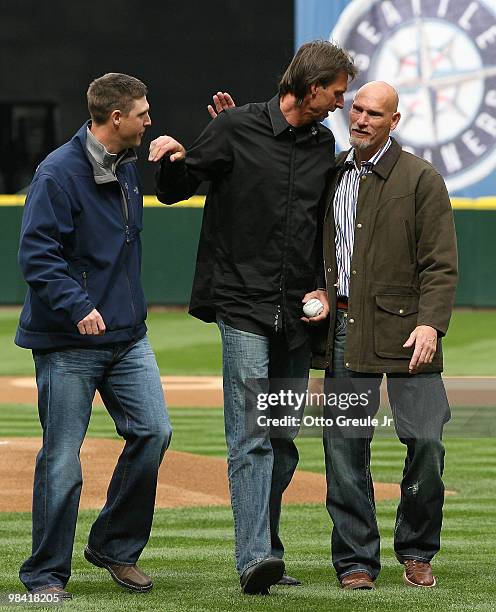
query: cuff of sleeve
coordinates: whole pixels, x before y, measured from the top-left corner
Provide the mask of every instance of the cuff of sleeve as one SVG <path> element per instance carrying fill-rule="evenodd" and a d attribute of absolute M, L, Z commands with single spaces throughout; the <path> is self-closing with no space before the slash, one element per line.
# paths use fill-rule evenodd
<path fill-rule="evenodd" d="M 417 326 L 422 326 L 420 325 L 428 326 L 433 328 L 437 331 L 438 337 L 439 338 L 441 338 L 445 336 L 447 330 L 442 328 L 441 325 L 437 324 L 437 325 L 431 322 L 423 320 L 417 320 Z"/>
<path fill-rule="evenodd" d="M 84 304 L 74 309 L 71 318 L 74 324 L 76 325 L 90 313 L 96 307 L 87 300 Z"/>

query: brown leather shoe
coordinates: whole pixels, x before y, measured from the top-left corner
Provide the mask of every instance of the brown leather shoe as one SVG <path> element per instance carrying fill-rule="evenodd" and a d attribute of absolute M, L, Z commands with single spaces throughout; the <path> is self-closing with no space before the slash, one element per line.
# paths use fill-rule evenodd
<path fill-rule="evenodd" d="M 369 574 L 366 572 L 357 571 L 359 572 L 354 572 L 343 577 L 340 581 L 342 588 L 346 590 L 371 590 L 376 588 L 374 582 Z"/>
<path fill-rule="evenodd" d="M 68 592 L 61 587 L 53 585 L 48 585 L 39 587 L 30 591 L 30 593 L 35 594 L 39 594 L 48 595 L 52 596 L 50 602 L 51 603 L 56 603 L 57 601 L 70 600 L 72 599 L 72 594 Z"/>
<path fill-rule="evenodd" d="M 110 564 L 94 551 L 87 546 L 84 551 L 84 555 L 87 561 L 98 567 L 106 568 L 115 582 L 122 587 L 137 592 L 146 592 L 151 590 L 153 583 L 150 577 L 143 572 L 135 565 L 130 565 Z"/>
<path fill-rule="evenodd" d="M 407 559 L 403 561 L 405 567 L 403 579 L 408 586 L 430 588 L 436 586 L 436 579 L 432 573 L 432 568 L 430 563 L 412 559 Z"/>

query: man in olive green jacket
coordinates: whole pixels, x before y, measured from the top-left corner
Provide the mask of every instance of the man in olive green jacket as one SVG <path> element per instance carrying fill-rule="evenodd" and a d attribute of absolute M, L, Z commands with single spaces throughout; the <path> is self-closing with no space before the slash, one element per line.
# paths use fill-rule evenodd
<path fill-rule="evenodd" d="M 370 471 L 370 443 L 374 428 L 370 421 L 378 408 L 378 389 L 384 372 L 388 375 L 388 392 L 397 434 L 408 449 L 396 522 L 394 543 L 397 559 L 405 565 L 404 580 L 409 586 L 432 587 L 436 584 L 429 561 L 439 549 L 444 489 L 442 480 L 444 449 L 441 441 L 443 425 L 449 418 L 449 408 L 440 374 L 442 367 L 441 339 L 447 330 L 453 305 L 457 278 L 457 254 L 452 209 L 442 177 L 428 162 L 404 151 L 390 135 L 400 120 L 397 91 L 384 82 L 372 82 L 358 90 L 350 111 L 350 151 L 339 154 L 330 182 L 324 225 L 324 259 L 330 309 L 329 328 L 315 329 L 321 340 L 314 348 L 314 367 L 326 368 L 326 388 L 329 392 L 367 390 L 373 401 L 349 413 L 327 412 L 336 421 L 337 416 L 367 416 L 369 421 L 359 420 L 360 428 L 345 424 L 327 429 L 324 438 L 328 487 L 327 506 L 334 524 L 332 540 L 333 563 L 343 589 L 372 588 L 380 570 L 379 541 Z"/>

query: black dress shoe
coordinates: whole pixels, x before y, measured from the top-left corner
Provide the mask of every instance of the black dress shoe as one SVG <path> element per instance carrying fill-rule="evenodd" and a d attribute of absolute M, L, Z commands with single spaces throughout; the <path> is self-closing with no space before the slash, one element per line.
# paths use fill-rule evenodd
<path fill-rule="evenodd" d="M 258 594 L 265 595 L 269 594 L 269 587 L 277 583 L 283 576 L 285 566 L 283 560 L 275 557 L 269 557 L 246 569 L 241 576 L 240 581 L 242 592 L 246 594 Z"/>
<path fill-rule="evenodd" d="M 289 586 L 298 586 L 302 584 L 302 582 L 297 579 L 290 576 L 284 574 L 281 579 L 277 582 L 278 585 Z"/>
<path fill-rule="evenodd" d="M 87 561 L 98 567 L 105 568 L 110 574 L 113 580 L 121 587 L 137 592 L 146 592 L 151 590 L 153 583 L 150 577 L 143 572 L 135 565 L 111 564 L 87 546 L 84 551 L 84 555 Z"/>

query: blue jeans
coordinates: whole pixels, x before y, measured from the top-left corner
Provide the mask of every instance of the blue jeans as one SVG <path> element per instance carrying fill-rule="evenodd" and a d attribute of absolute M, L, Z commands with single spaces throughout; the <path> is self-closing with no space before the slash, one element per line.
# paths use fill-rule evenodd
<path fill-rule="evenodd" d="M 401 499 L 398 507 L 394 535 L 394 549 L 399 560 L 416 559 L 429 562 L 439 549 L 444 491 L 442 476 L 444 466 L 443 427 L 451 416 L 443 383 L 439 372 L 411 375 L 387 375 L 388 394 L 397 435 L 407 450 L 401 485 Z M 374 428 L 364 426 L 358 435 L 351 435 L 349 430 L 325 429 L 324 444 L 327 484 L 327 508 L 333 522 L 332 543 L 332 560 L 339 579 L 354 572 L 365 571 L 375 580 L 380 570 L 380 540 L 375 511 L 374 493 L 370 468 L 370 445 Z M 338 310 L 334 340 L 333 371 L 326 373 L 326 393 L 331 393 L 339 384 L 339 392 L 349 385 L 348 391 L 359 393 L 371 389 L 376 402 L 366 411 L 369 416 L 374 417 L 379 408 L 379 388 L 382 378 L 382 374 L 365 374 L 351 371 L 344 367 L 344 353 L 347 323 L 346 313 Z"/>
<path fill-rule="evenodd" d="M 39 416 L 43 431 L 43 445 L 37 457 L 35 470 L 32 517 L 32 554 L 21 566 L 19 577 L 29 591 L 47 585 L 65 586 L 71 574 L 71 562 L 75 530 L 82 483 L 82 477 L 79 453 L 88 427 L 93 399 L 98 389 L 118 431 L 126 442 L 115 469 L 107 493 L 107 502 L 92 526 L 89 536 L 89 546 L 109 562 L 132 565 L 136 562 L 148 540 L 153 517 L 158 469 L 171 437 L 171 429 L 163 394 L 158 367 L 148 340 L 144 338 L 134 343 L 122 343 L 95 349 L 72 349 L 49 352 L 33 351 L 36 370 Z"/>
<path fill-rule="evenodd" d="M 310 364 L 310 350 L 307 344 L 289 352 L 283 338 L 277 336 L 267 337 L 235 329 L 218 320 L 218 325 L 221 333 L 223 350 L 224 404 L 225 430 L 228 452 L 228 473 L 235 532 L 235 549 L 236 567 L 240 575 L 249 567 L 270 556 L 283 557 L 284 549 L 279 533 L 282 494 L 289 484 L 298 463 L 299 455 L 292 436 L 288 437 L 270 438 L 268 431 L 262 436 L 252 436 L 246 427 L 245 398 L 251 392 L 249 379 L 301 379 L 294 384 L 306 386 Z M 269 386 L 271 392 L 276 390 Z"/>

